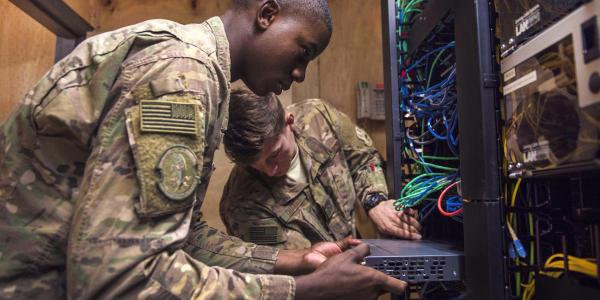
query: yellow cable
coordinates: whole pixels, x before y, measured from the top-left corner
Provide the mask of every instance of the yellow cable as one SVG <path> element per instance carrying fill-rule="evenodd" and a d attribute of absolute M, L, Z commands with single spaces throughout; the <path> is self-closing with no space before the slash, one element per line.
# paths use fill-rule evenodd
<path fill-rule="evenodd" d="M 580 258 L 568 255 L 568 270 L 574 272 L 580 273 L 592 277 L 596 277 L 597 271 L 597 264 L 590 260 Z M 544 269 L 554 268 L 557 269 L 564 269 L 564 253 L 558 253 L 549 257 L 544 264 Z M 535 281 L 533 278 L 528 284 L 522 284 L 525 288 L 522 294 L 522 300 L 530 300 L 533 296 L 535 292 Z M 563 271 L 556 271 L 541 271 L 540 274 L 555 278 L 561 277 Z"/>
<path fill-rule="evenodd" d="M 510 207 L 513 208 L 514 208 L 516 200 L 517 192 L 520 186 L 522 180 L 523 179 L 519 178 L 516 183 L 512 193 Z M 511 212 L 509 216 L 509 223 L 512 223 L 513 215 L 514 217 L 514 212 Z"/>

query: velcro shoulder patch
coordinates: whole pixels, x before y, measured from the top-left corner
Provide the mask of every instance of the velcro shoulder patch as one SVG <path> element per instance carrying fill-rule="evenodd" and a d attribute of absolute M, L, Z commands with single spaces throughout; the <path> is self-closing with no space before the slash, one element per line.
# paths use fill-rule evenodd
<path fill-rule="evenodd" d="M 140 198 L 136 208 L 137 213 L 142 217 L 155 217 L 179 212 L 192 207 L 195 197 L 195 193 L 200 182 L 205 144 L 204 135 L 204 111 L 200 95 L 189 93 L 167 94 L 155 100 L 141 100 L 136 102 L 139 104 L 126 109 L 126 124 L 129 142 L 132 150 L 140 189 Z M 152 103 L 150 108 L 144 107 L 148 103 Z"/>
<path fill-rule="evenodd" d="M 141 131 L 144 132 L 171 133 L 175 134 L 198 135 L 198 130 L 199 110 L 197 104 L 181 103 L 170 101 L 140 100 L 141 111 L 140 109 Z"/>

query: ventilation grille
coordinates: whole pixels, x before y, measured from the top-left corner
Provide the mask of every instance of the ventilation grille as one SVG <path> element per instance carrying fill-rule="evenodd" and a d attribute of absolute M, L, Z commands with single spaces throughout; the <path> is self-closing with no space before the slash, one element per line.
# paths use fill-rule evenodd
<path fill-rule="evenodd" d="M 391 276 L 405 280 L 410 281 L 444 280 L 444 268 L 446 264 L 446 257 L 431 257 L 425 258 L 421 257 L 419 258 L 407 258 L 389 259 L 383 260 L 372 267 Z"/>

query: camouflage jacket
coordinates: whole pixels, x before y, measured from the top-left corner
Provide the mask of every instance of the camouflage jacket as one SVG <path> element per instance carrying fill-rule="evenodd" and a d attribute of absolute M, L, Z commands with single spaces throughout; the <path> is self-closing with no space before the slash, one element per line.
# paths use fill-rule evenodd
<path fill-rule="evenodd" d="M 286 276 L 245 274 L 237 272 L 272 273 L 278 249 L 247 243 L 214 230 L 202 222 L 198 212 L 213 168 L 212 159 L 227 120 L 230 80 L 229 46 L 220 18 L 213 18 L 203 23 L 184 26 L 167 20 L 153 20 L 96 36 L 85 41 L 71 54 L 53 67 L 26 96 L 15 112 L 0 128 L 0 292 L 1 299 L 63 299 L 67 297 L 81 299 L 147 298 L 160 299 L 293 298 L 295 287 L 293 278 Z M 234 271 L 208 265 L 234 268 Z"/>
<path fill-rule="evenodd" d="M 295 115 L 294 134 L 298 147 L 302 164 L 307 174 L 308 184 L 296 182 L 288 177 L 276 178 L 269 178 L 249 167 L 235 166 L 225 187 L 220 205 L 220 213 L 229 233 L 245 240 L 260 244 L 266 244 L 285 249 L 301 249 L 321 241 L 333 241 L 353 234 L 355 205 L 357 201 L 362 202 L 369 193 L 388 193 L 382 166 L 382 160 L 365 131 L 353 124 L 349 118 L 320 100 L 311 99 L 288 107 L 287 111 Z"/>

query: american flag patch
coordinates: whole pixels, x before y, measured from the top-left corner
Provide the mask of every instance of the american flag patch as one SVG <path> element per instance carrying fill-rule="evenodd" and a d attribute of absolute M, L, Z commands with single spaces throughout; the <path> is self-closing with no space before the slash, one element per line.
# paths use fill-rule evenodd
<path fill-rule="evenodd" d="M 249 228 L 249 241 L 258 244 L 274 244 L 279 242 L 281 233 L 278 227 L 274 226 L 253 226 Z"/>
<path fill-rule="evenodd" d="M 146 132 L 172 133 L 193 135 L 197 135 L 197 124 L 196 105 L 171 102 L 166 101 L 142 100 L 141 103 L 141 131 Z"/>

